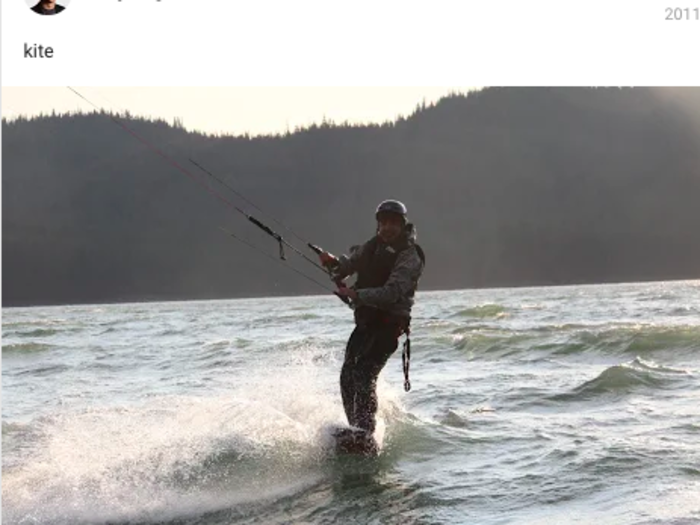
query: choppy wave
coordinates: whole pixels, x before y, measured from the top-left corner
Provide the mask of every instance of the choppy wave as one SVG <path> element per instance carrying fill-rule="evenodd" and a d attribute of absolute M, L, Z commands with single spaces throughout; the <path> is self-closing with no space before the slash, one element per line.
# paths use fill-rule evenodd
<path fill-rule="evenodd" d="M 323 317 L 317 313 L 304 312 L 306 313 L 300 313 L 262 316 L 255 319 L 254 324 L 257 326 L 282 325 L 297 322 L 320 319 Z"/>
<path fill-rule="evenodd" d="M 46 337 L 56 335 L 67 329 L 63 328 L 35 328 L 28 330 L 16 330 L 12 335 L 19 337 Z"/>
<path fill-rule="evenodd" d="M 675 352 L 679 355 L 693 355 L 700 350 L 700 326 L 682 325 L 678 326 L 624 325 L 593 326 L 578 324 L 560 326 L 540 327 L 518 331 L 501 329 L 486 325 L 471 325 L 454 328 L 446 327 L 440 332 L 432 329 L 429 333 L 428 346 L 432 340 L 437 346 L 447 345 L 457 350 L 466 351 L 476 358 L 480 356 L 492 358 L 498 353 L 501 357 L 520 353 L 557 356 L 591 353 L 602 355 L 618 355 L 651 356 L 659 352 Z M 421 336 L 420 328 L 414 330 L 414 335 Z"/>
<path fill-rule="evenodd" d="M 493 318 L 504 317 L 506 314 L 506 309 L 504 306 L 496 304 L 485 304 L 460 310 L 452 315 L 454 317 L 489 318 Z"/>
<path fill-rule="evenodd" d="M 216 352 L 220 350 L 229 349 L 236 343 L 229 339 L 220 339 L 222 340 L 209 341 L 202 344 L 202 349 L 209 352 Z"/>
<path fill-rule="evenodd" d="M 42 318 L 38 319 L 25 319 L 14 321 L 3 321 L 2 324 L 3 329 L 33 327 L 58 326 L 68 323 L 68 319 L 62 318 L 45 319 Z"/>
<path fill-rule="evenodd" d="M 2 347 L 2 351 L 3 355 L 10 354 L 8 355 L 17 354 L 30 354 L 42 352 L 49 350 L 52 346 L 48 344 L 33 342 L 28 342 L 26 343 L 16 343 L 4 345 Z"/>
<path fill-rule="evenodd" d="M 17 377 L 40 378 L 49 378 L 53 376 L 72 369 L 69 365 L 61 363 L 40 363 L 39 365 L 33 368 L 27 368 L 19 370 L 15 375 Z"/>
<path fill-rule="evenodd" d="M 646 361 L 639 357 L 630 362 L 608 367 L 595 378 L 584 383 L 577 387 L 569 394 L 554 396 L 553 399 L 560 400 L 570 400 L 575 399 L 579 400 L 606 394 L 625 394 L 640 390 L 653 391 L 671 389 L 686 383 L 693 375 L 688 371 L 659 365 L 655 363 Z"/>
<path fill-rule="evenodd" d="M 670 350 L 689 351 L 700 350 L 700 326 L 664 326 L 642 325 L 631 325 L 629 326 L 617 326 L 601 330 L 594 331 L 584 330 L 577 335 L 578 341 L 585 344 L 587 348 L 604 352 L 631 353 L 643 355 L 662 350 Z"/>

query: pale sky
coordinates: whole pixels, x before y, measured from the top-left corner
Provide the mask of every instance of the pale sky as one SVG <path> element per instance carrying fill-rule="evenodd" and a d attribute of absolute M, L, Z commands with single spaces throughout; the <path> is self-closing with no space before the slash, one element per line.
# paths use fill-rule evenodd
<path fill-rule="evenodd" d="M 325 117 L 336 122 L 349 121 L 353 123 L 382 122 L 395 119 L 398 115 L 409 115 L 424 99 L 428 104 L 452 92 L 466 92 L 474 87 L 442 87 L 259 87 L 199 88 L 195 87 L 159 88 L 150 87 L 138 88 L 76 87 L 76 90 L 102 109 L 123 112 L 127 110 L 133 115 L 162 118 L 172 123 L 174 118 L 181 118 L 187 129 L 215 133 L 241 134 L 247 132 L 253 134 L 275 133 L 321 121 Z M 54 110 L 58 113 L 81 111 L 90 113 L 94 108 L 64 87 L 2 87 L 2 116 L 9 119 L 22 115 L 36 115 Z"/>

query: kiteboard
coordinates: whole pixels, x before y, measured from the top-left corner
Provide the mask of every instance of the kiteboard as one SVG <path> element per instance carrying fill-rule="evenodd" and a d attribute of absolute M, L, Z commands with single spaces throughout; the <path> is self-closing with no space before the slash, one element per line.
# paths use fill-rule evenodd
<path fill-rule="evenodd" d="M 335 443 L 335 450 L 337 454 L 349 454 L 367 456 L 377 456 L 379 453 L 379 447 L 377 442 L 373 436 L 368 436 L 364 430 L 352 427 L 345 427 L 337 426 L 330 431 Z"/>

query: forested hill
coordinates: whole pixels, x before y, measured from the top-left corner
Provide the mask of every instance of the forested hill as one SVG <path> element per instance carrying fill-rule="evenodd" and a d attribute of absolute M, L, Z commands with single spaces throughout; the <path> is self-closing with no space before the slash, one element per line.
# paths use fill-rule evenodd
<path fill-rule="evenodd" d="M 421 289 L 656 280 L 700 277 L 700 89 L 598 88 L 489 88 L 466 95 L 453 95 L 429 106 L 421 105 L 410 116 L 380 125 L 352 126 L 327 122 L 272 137 L 214 136 L 188 132 L 183 126 L 120 115 L 125 124 L 234 203 L 277 229 L 293 242 L 295 238 L 193 166 L 188 159 L 195 159 L 260 207 L 311 241 L 337 254 L 370 237 L 374 231 L 374 207 L 386 197 L 406 202 L 428 260 Z M 109 114 L 95 113 L 3 121 L 2 220 L 3 305 L 129 301 L 323 293 L 323 289 L 225 235 L 218 227 L 223 225 L 276 257 L 279 249 L 273 240 L 111 121 Z M 287 250 L 293 266 L 324 282 L 325 275 Z"/>

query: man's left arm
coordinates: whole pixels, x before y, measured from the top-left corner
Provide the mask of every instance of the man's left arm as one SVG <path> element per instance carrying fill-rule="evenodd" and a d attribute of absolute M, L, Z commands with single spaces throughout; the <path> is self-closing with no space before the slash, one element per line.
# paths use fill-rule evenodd
<path fill-rule="evenodd" d="M 358 302 L 363 305 L 372 306 L 379 308 L 388 308 L 395 304 L 403 297 L 408 297 L 417 284 L 423 270 L 423 264 L 415 248 L 413 249 L 408 249 L 400 253 L 389 277 L 387 281 L 382 287 L 361 289 L 357 291 Z"/>

